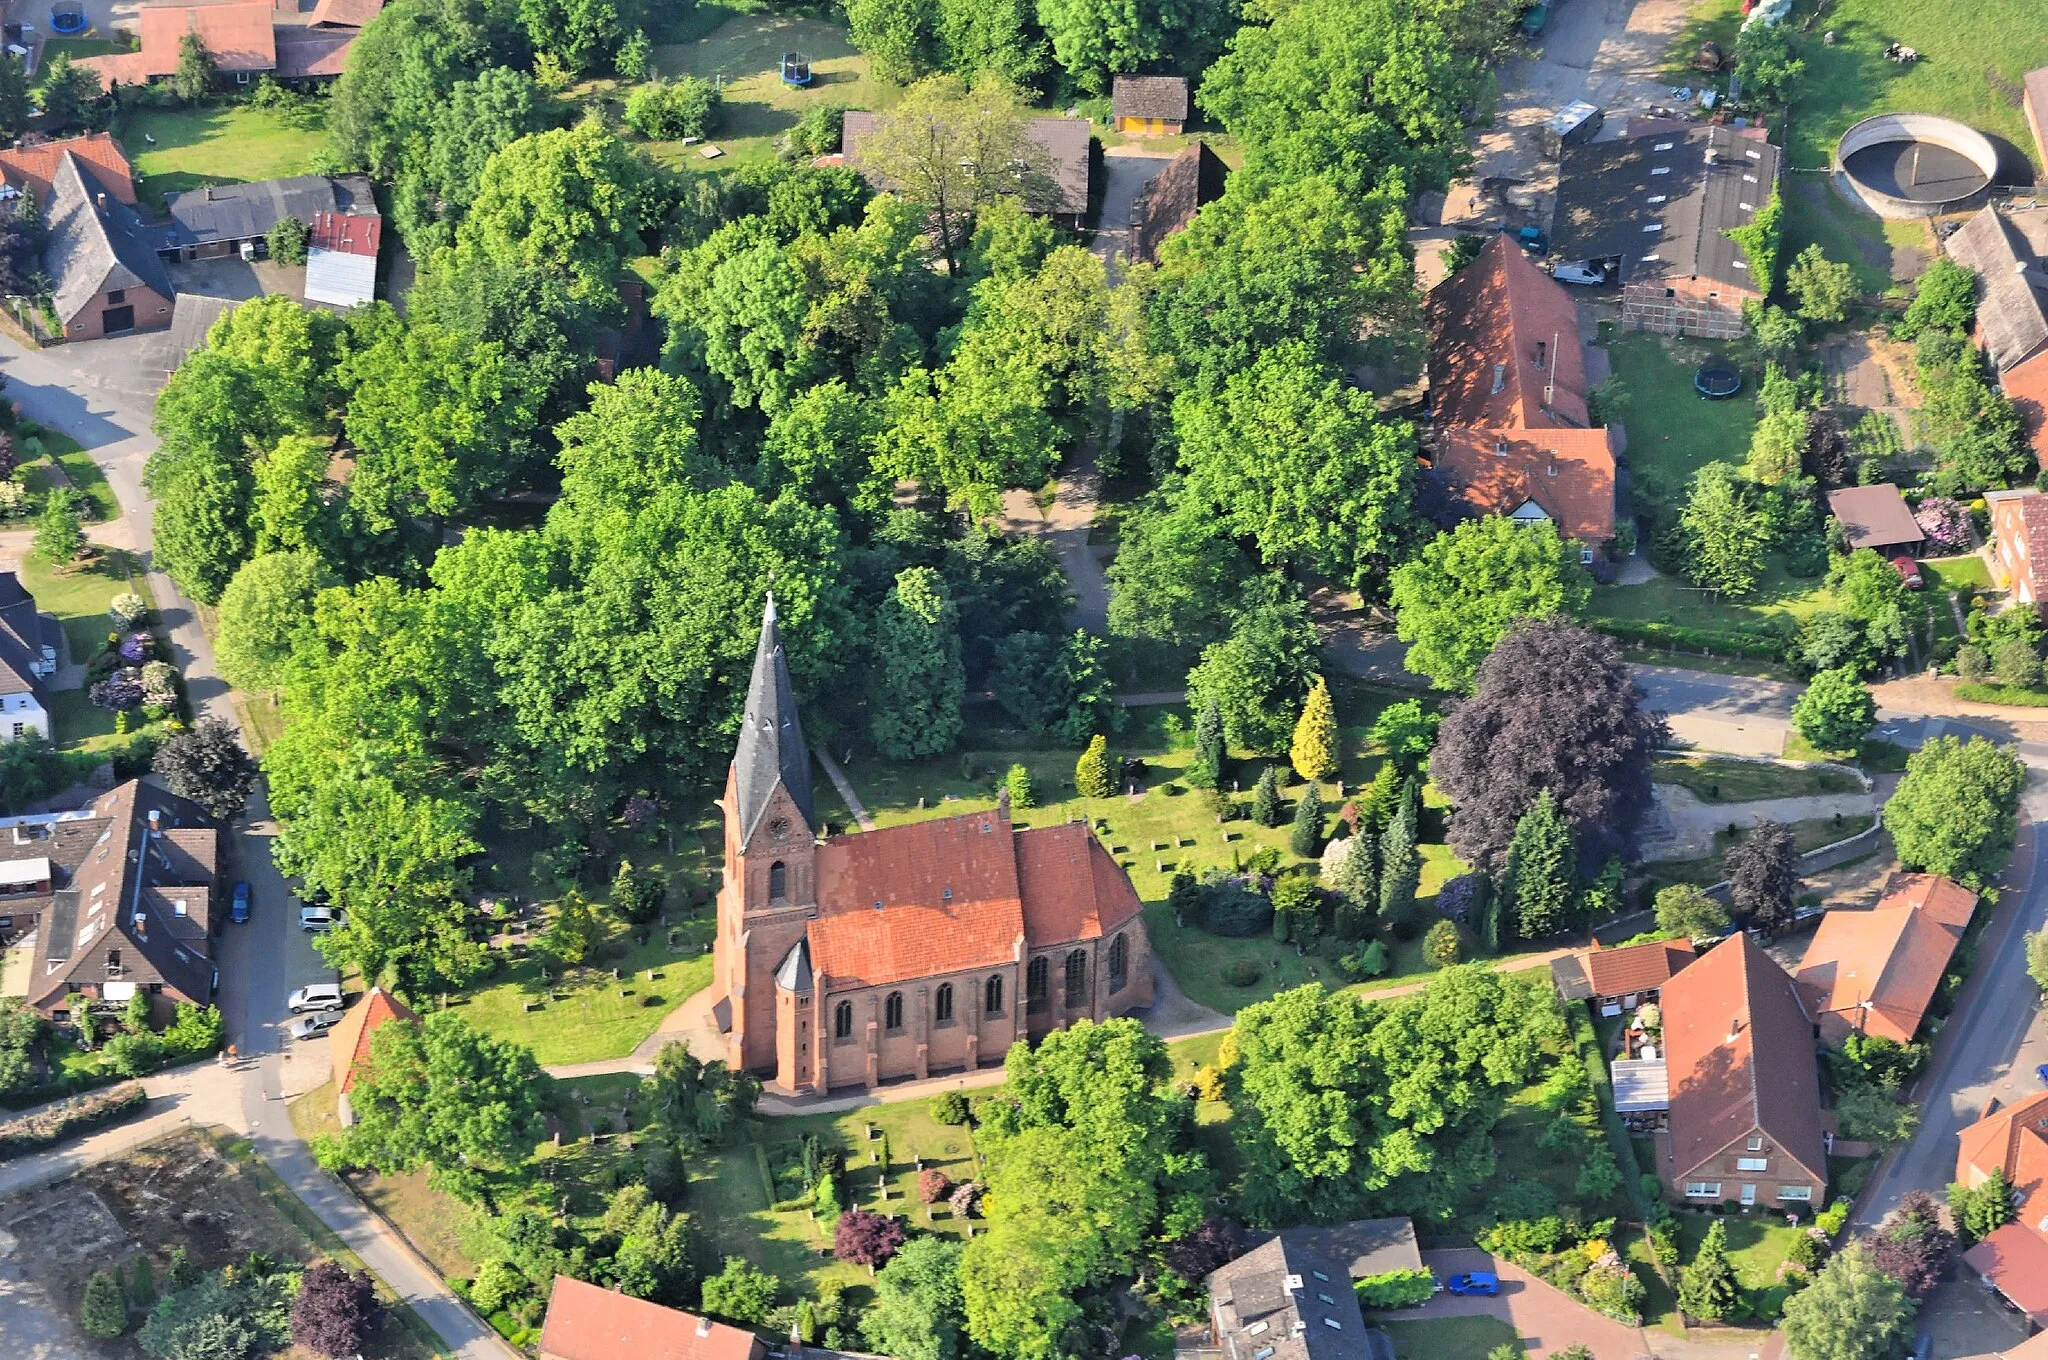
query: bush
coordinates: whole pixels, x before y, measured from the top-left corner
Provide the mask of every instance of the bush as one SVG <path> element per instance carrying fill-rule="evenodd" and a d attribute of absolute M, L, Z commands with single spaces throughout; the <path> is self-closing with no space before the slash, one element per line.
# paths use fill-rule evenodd
<path fill-rule="evenodd" d="M 671 81 L 656 81 L 637 87 L 628 98 L 625 108 L 625 122 L 636 131 L 653 140 L 671 140 L 702 137 L 708 134 L 721 101 L 722 95 L 711 83 L 695 77 L 683 76 Z"/>
<path fill-rule="evenodd" d="M 1382 941 L 1373 940 L 1360 949 L 1339 959 L 1338 964 L 1339 971 L 1347 980 L 1356 981 L 1380 977 L 1387 972 L 1389 965 L 1388 953 Z"/>
<path fill-rule="evenodd" d="M 920 1202 L 930 1205 L 949 1198 L 953 1185 L 944 1172 L 936 1168 L 927 1168 L 919 1174 L 917 1191 Z"/>
<path fill-rule="evenodd" d="M 305 222 L 294 216 L 286 216 L 279 219 L 266 233 L 266 245 L 270 257 L 274 262 L 287 265 L 304 265 L 308 257 L 309 230 Z"/>
<path fill-rule="evenodd" d="M 970 1113 L 969 1101 L 963 1091 L 954 1090 L 943 1092 L 932 1098 L 929 1106 L 931 1117 L 942 1125 L 955 1126 L 967 1124 Z"/>
<path fill-rule="evenodd" d="M 1429 1301 L 1435 1290 L 1434 1275 L 1427 1269 L 1390 1271 L 1356 1280 L 1353 1285 L 1362 1309 L 1384 1309 L 1414 1306 Z"/>
<path fill-rule="evenodd" d="M 797 155 L 811 157 L 840 151 L 845 107 L 837 104 L 824 104 L 810 108 L 788 133 L 790 151 Z"/>
<path fill-rule="evenodd" d="M 1447 968 L 1457 963 L 1461 957 L 1463 944 L 1458 926 L 1452 920 L 1440 920 L 1430 927 L 1424 938 L 1422 949 L 1424 960 L 1434 967 Z"/>
<path fill-rule="evenodd" d="M 148 1099 L 139 1084 L 128 1084 L 108 1090 L 88 1094 L 39 1111 L 34 1115 L 0 1124 L 0 1161 L 49 1146 L 66 1138 L 124 1117 L 141 1109 Z"/>
<path fill-rule="evenodd" d="M 120 1336 L 126 1329 L 127 1313 L 124 1293 L 116 1276 L 102 1269 L 91 1276 L 84 1292 L 80 1312 L 80 1327 L 90 1336 L 102 1339 L 110 1339 Z"/>
<path fill-rule="evenodd" d="M 1265 933 L 1272 925 L 1274 914 L 1270 899 L 1244 879 L 1219 875 L 1202 885 L 1202 925 L 1209 933 L 1230 938 L 1247 938 Z"/>
<path fill-rule="evenodd" d="M 1705 629 L 1652 620 L 1601 619 L 1590 623 L 1595 630 L 1623 642 L 1644 646 L 1774 661 L 1783 660 L 1790 638 L 1787 632 L 1764 627 L 1749 629 Z"/>
<path fill-rule="evenodd" d="M 132 631 L 140 628 L 147 620 L 151 612 L 147 601 L 140 595 L 131 591 L 125 591 L 116 595 L 110 603 L 108 613 L 118 630 Z"/>
<path fill-rule="evenodd" d="M 1021 763 L 1015 763 L 1009 768 L 1004 781 L 1004 789 L 1008 794 L 1012 809 L 1027 809 L 1036 805 L 1035 792 L 1028 767 Z"/>
<path fill-rule="evenodd" d="M 1225 981 L 1230 985 L 1238 987 L 1250 987 L 1258 983 L 1263 975 L 1264 969 L 1258 960 L 1249 958 L 1239 958 L 1231 962 L 1224 971 Z"/>

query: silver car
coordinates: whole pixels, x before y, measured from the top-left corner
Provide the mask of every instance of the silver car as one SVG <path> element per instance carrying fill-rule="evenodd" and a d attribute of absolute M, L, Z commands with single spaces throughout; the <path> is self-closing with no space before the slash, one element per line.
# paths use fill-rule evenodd
<path fill-rule="evenodd" d="M 342 1017 L 342 1012 L 338 1010 L 310 1012 L 290 1022 L 286 1028 L 289 1036 L 296 1040 L 312 1038 L 324 1033 L 338 1024 Z"/>
<path fill-rule="evenodd" d="M 318 1011 L 338 1010 L 344 1007 L 346 1000 L 345 992 L 339 983 L 315 983 L 295 990 L 288 996 L 288 1009 L 295 1015 Z"/>
<path fill-rule="evenodd" d="M 309 906 L 301 907 L 300 916 L 302 930 L 308 933 L 323 933 L 340 924 L 343 916 L 328 906 Z"/>

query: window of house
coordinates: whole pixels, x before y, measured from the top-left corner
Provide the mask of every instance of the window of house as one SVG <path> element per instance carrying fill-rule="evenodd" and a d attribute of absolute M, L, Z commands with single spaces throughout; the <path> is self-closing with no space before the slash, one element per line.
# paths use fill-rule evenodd
<path fill-rule="evenodd" d="M 1768 1170 L 1768 1159 L 1759 1157 L 1744 1157 L 1738 1159 L 1737 1167 L 1739 1171 L 1748 1172 L 1762 1172 Z"/>
<path fill-rule="evenodd" d="M 885 1002 L 884 1012 L 885 1030 L 895 1032 L 902 1030 L 904 1021 L 904 1002 L 901 992 L 891 992 Z"/>
<path fill-rule="evenodd" d="M 769 896 L 771 900 L 785 899 L 787 895 L 787 869 L 784 862 L 778 861 L 771 864 L 769 872 Z"/>
<path fill-rule="evenodd" d="M 1812 1187 L 1808 1185 L 1780 1186 L 1777 1196 L 1780 1201 L 1810 1201 L 1812 1197 Z"/>
<path fill-rule="evenodd" d="M 1042 1009 L 1047 1002 L 1049 986 L 1049 960 L 1043 956 L 1032 960 L 1027 969 L 1027 1000 L 1031 1009 Z"/>
<path fill-rule="evenodd" d="M 834 1036 L 836 1041 L 847 1042 L 852 1038 L 854 1017 L 851 1002 L 843 1001 L 836 1006 L 834 1016 Z"/>
<path fill-rule="evenodd" d="M 1690 1181 L 1685 1184 L 1684 1194 L 1689 1198 L 1719 1198 L 1721 1193 L 1721 1182 Z"/>
<path fill-rule="evenodd" d="M 1084 950 L 1074 950 L 1066 959 L 1064 968 L 1065 1004 L 1068 1009 L 1076 1009 L 1087 1005 L 1087 959 Z"/>
<path fill-rule="evenodd" d="M 1746 1149 L 1753 1152 L 1762 1150 L 1764 1146 L 1764 1140 L 1762 1136 L 1751 1136 L 1746 1141 Z"/>
<path fill-rule="evenodd" d="M 1112 993 L 1122 990 L 1127 981 L 1128 959 L 1128 948 L 1126 936 L 1119 934 L 1112 942 L 1108 959 L 1110 988 Z"/>
<path fill-rule="evenodd" d="M 125 299 L 125 289 L 114 289 L 107 292 L 105 296 L 107 304 L 112 305 L 121 304 Z"/>
<path fill-rule="evenodd" d="M 951 983 L 940 985 L 934 996 L 934 1018 L 937 1023 L 950 1024 L 954 1017 L 954 990 Z"/>
<path fill-rule="evenodd" d="M 987 979 L 985 987 L 985 996 L 984 1013 L 990 1016 L 999 1016 L 1003 1013 L 1004 993 L 1004 980 L 1001 975 L 993 975 Z"/>
<path fill-rule="evenodd" d="M 25 724 L 18 722 L 12 723 L 12 737 L 19 738 L 23 736 L 25 731 Z"/>

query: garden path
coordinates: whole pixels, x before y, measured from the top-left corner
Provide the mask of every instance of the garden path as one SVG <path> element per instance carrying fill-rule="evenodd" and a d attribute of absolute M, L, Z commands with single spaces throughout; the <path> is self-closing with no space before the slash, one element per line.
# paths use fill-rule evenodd
<path fill-rule="evenodd" d="M 814 747 L 816 758 L 850 812 L 863 830 L 875 830 L 875 823 L 863 803 L 859 800 L 841 767 L 822 746 Z"/>

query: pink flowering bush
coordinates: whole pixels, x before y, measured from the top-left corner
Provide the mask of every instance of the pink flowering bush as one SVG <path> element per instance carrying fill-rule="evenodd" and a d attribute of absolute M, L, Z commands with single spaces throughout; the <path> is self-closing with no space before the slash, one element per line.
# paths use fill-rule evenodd
<path fill-rule="evenodd" d="M 1948 497 L 1927 497 L 1922 500 L 1914 513 L 1915 521 L 1926 536 L 1926 551 L 1931 555 L 1946 555 L 1968 551 L 1972 545 L 1969 510 L 1961 503 Z"/>

